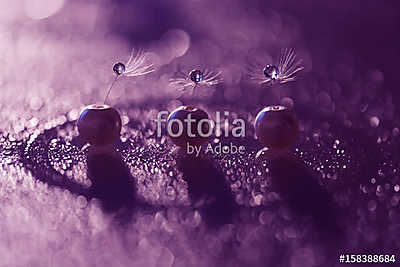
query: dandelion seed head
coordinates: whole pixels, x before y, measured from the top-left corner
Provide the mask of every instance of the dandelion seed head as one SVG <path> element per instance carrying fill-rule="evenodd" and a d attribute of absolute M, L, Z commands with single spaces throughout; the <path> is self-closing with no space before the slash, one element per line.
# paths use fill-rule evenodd
<path fill-rule="evenodd" d="M 298 59 L 293 49 L 283 49 L 279 58 L 279 60 L 276 65 L 269 64 L 264 67 L 263 72 L 260 71 L 260 66 L 257 67 L 257 65 L 247 67 L 248 77 L 254 82 L 260 84 L 268 84 L 273 83 L 276 81 L 283 84 L 289 82 L 296 80 L 296 76 L 298 72 L 304 69 L 304 66 L 302 66 L 302 59 Z"/>

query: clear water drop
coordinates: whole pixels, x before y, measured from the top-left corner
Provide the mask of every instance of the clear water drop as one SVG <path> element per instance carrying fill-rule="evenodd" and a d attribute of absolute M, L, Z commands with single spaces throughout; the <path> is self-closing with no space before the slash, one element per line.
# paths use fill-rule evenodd
<path fill-rule="evenodd" d="M 203 74 L 200 70 L 194 69 L 196 70 L 192 70 L 189 75 L 190 76 L 190 80 L 191 80 L 196 83 L 198 83 L 202 81 L 203 79 Z"/>
<path fill-rule="evenodd" d="M 276 80 L 279 76 L 279 71 L 277 67 L 273 65 L 269 65 L 269 64 L 265 66 L 263 70 L 265 77 L 270 78 L 273 80 Z"/>
<path fill-rule="evenodd" d="M 125 65 L 122 63 L 119 62 L 117 63 L 113 66 L 113 71 L 118 75 L 120 75 L 124 73 L 126 69 Z"/>

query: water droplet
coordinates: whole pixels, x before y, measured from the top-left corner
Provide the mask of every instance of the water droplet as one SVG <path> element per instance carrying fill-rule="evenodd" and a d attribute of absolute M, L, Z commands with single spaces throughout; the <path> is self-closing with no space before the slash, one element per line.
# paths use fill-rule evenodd
<path fill-rule="evenodd" d="M 191 80 L 196 83 L 198 83 L 202 81 L 203 79 L 203 74 L 200 70 L 194 69 L 196 70 L 192 70 L 189 75 L 190 76 L 190 80 Z"/>
<path fill-rule="evenodd" d="M 118 75 L 120 75 L 124 73 L 126 69 L 124 64 L 119 62 L 117 63 L 113 66 L 113 71 Z"/>
<path fill-rule="evenodd" d="M 265 66 L 263 70 L 265 77 L 270 78 L 273 80 L 277 79 L 279 76 L 279 71 L 277 67 L 273 65 L 269 65 L 269 64 Z"/>

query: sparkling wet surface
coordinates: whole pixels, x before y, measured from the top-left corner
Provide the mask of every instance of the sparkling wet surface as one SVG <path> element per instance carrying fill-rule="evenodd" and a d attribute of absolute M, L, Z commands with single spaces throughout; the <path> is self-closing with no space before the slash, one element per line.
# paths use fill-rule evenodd
<path fill-rule="evenodd" d="M 311 222 L 303 216 L 294 216 L 279 194 L 268 187 L 271 174 L 268 161 L 255 161 L 255 155 L 261 147 L 252 137 L 240 138 L 213 137 L 209 142 L 215 147 L 220 143 L 246 146 L 246 154 L 214 154 L 210 152 L 205 155 L 216 168 L 222 171 L 240 209 L 234 216 L 233 222 L 212 230 L 203 222 L 201 213 L 191 205 L 188 194 L 188 186 L 177 166 L 178 157 L 174 147 L 166 137 L 157 138 L 155 124 L 139 118 L 147 118 L 154 110 L 139 109 L 121 110 L 126 122 L 117 149 L 130 171 L 137 187 L 137 196 L 155 209 L 136 213 L 133 220 L 122 230 L 111 214 L 103 213 L 98 200 L 85 197 L 84 189 L 90 187 L 86 165 L 87 151 L 76 142 L 78 135 L 74 120 L 53 119 L 46 123 L 52 127 L 29 134 L 29 138 L 18 138 L 25 135 L 24 130 L 16 135 L 3 133 L 0 152 L 2 165 L 1 193 L 2 197 L 3 231 L 8 233 L 1 238 L 9 245 L 1 247 L 6 254 L 9 250 L 20 249 L 20 242 L 31 244 L 35 253 L 22 256 L 21 262 L 37 262 L 44 265 L 62 259 L 82 265 L 99 261 L 115 264 L 113 254 L 123 258 L 121 262 L 131 261 L 149 266 L 185 266 L 195 261 L 196 266 L 221 266 L 220 261 L 229 259 L 230 265 L 239 266 L 250 264 L 257 266 L 276 260 L 276 252 L 280 255 L 291 252 L 293 262 L 297 254 L 316 264 L 325 264 L 330 250 L 325 250 L 324 243 L 316 237 Z M 369 136 L 360 139 L 359 131 L 343 126 L 333 131 L 321 129 L 311 121 L 303 121 L 303 125 L 310 123 L 309 128 L 303 130 L 299 141 L 292 152 L 297 158 L 302 160 L 314 174 L 315 182 L 328 191 L 341 211 L 335 219 L 346 233 L 346 242 L 342 250 L 357 251 L 367 248 L 377 252 L 392 252 L 400 246 L 395 237 L 399 230 L 399 165 L 395 149 L 398 145 L 398 134 L 395 129 L 383 137 L 374 132 Z M 38 257 L 34 255 L 51 245 L 50 257 Z M 104 244 L 114 247 L 115 251 L 102 251 Z M 354 131 L 354 135 L 344 139 L 340 133 L 348 133 Z M 83 186 L 81 195 L 76 185 Z M 361 145 L 364 140 L 369 140 L 368 145 Z M 130 117 L 130 112 L 137 116 Z M 250 128 L 248 134 L 253 135 Z"/>

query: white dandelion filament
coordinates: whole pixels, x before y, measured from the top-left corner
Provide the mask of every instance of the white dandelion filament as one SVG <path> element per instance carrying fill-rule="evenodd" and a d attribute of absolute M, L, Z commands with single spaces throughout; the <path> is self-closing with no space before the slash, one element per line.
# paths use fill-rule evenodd
<path fill-rule="evenodd" d="M 148 53 L 142 50 L 138 50 L 132 49 L 131 55 L 126 65 L 126 69 L 123 75 L 130 77 L 135 77 L 145 75 L 151 73 L 155 71 L 155 67 L 154 66 L 150 60 Z"/>
<path fill-rule="evenodd" d="M 302 59 L 297 59 L 296 61 L 296 54 L 295 54 L 293 49 L 283 49 L 278 66 L 279 74 L 279 75 L 278 79 L 280 83 L 284 83 L 295 80 L 295 74 L 304 69 L 304 66 L 301 65 L 302 61 Z"/>

